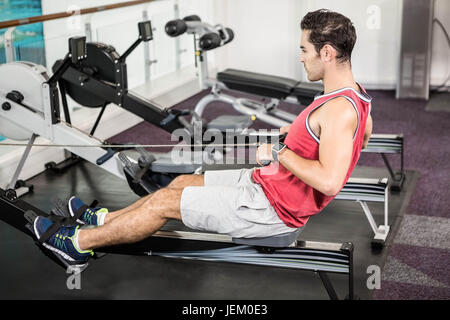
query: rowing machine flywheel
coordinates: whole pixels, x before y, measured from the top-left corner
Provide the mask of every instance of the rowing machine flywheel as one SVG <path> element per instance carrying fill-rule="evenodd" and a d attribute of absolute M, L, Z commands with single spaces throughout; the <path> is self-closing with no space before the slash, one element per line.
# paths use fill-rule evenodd
<path fill-rule="evenodd" d="M 116 62 L 120 57 L 120 56 L 113 47 L 102 43 L 93 42 L 86 45 L 87 51 L 87 59 L 80 61 L 77 65 L 73 66 L 88 76 L 91 76 L 95 79 L 104 82 L 115 84 L 116 68 Z M 97 95 L 88 91 L 79 84 L 85 79 L 79 79 L 80 83 L 75 84 L 68 81 L 63 78 L 62 80 L 67 93 L 71 98 L 82 106 L 95 108 L 111 102 Z M 58 60 L 53 67 L 53 72 L 62 62 L 62 60 Z"/>

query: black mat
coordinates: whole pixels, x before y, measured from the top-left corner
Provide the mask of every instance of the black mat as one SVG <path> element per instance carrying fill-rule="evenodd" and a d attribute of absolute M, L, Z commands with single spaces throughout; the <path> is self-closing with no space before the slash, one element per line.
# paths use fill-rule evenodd
<path fill-rule="evenodd" d="M 0 221 L 0 299 L 169 299 L 283 299 L 329 299 L 318 277 L 313 272 L 277 268 L 170 259 L 158 257 L 136 257 L 110 254 L 99 260 L 92 261 L 90 267 L 81 275 L 81 290 L 69 290 L 66 285 L 70 275 L 42 254 L 28 237 Z M 373 252 L 370 247 L 372 232 L 359 204 L 345 201 L 334 201 L 321 213 L 310 219 L 300 238 L 304 240 L 335 242 L 352 241 L 355 245 L 355 292 L 361 299 L 370 299 L 373 292 L 366 288 L 367 268 L 371 264 L 382 267 L 389 249 L 390 241 L 382 252 Z M 63 198 L 75 194 L 87 202 L 95 198 L 112 210 L 124 207 L 138 199 L 129 189 L 125 182 L 88 163 L 83 162 L 62 175 L 45 172 L 30 180 L 35 189 L 35 193 L 24 196 L 24 200 L 45 211 L 51 210 L 50 199 L 56 196 Z M 404 192 L 392 194 L 389 201 L 390 223 L 394 232 L 406 207 L 418 174 L 408 171 Z M 330 278 L 334 285 L 340 298 L 344 297 L 347 292 L 346 276 L 330 274 Z M 388 175 L 384 169 L 356 167 L 355 176 L 378 177 Z M 382 205 L 369 204 L 377 221 L 382 221 L 383 211 Z"/>

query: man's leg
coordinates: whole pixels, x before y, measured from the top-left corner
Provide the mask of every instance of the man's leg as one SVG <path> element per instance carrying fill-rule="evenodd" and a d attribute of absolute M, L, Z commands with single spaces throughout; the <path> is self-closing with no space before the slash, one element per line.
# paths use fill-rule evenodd
<path fill-rule="evenodd" d="M 204 175 L 180 175 L 175 178 L 166 188 L 182 189 L 189 186 L 204 186 Z M 113 220 L 125 213 L 129 212 L 140 207 L 141 206 L 152 197 L 154 193 L 141 198 L 137 201 L 129 206 L 123 209 L 109 213 L 106 216 L 104 222 L 105 224 L 109 223 Z"/>
<path fill-rule="evenodd" d="M 183 188 L 165 188 L 155 192 L 139 206 L 130 210 L 127 214 L 123 214 L 110 221 L 109 223 L 97 228 L 80 230 L 78 234 L 78 245 L 81 250 L 90 250 L 101 247 L 120 244 L 133 243 L 145 239 L 158 230 L 166 223 L 168 219 L 176 219 L 181 220 L 180 205 Z"/>

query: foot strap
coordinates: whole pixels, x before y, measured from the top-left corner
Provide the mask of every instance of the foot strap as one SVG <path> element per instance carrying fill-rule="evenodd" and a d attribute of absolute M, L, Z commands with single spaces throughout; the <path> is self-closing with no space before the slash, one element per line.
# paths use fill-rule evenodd
<path fill-rule="evenodd" d="M 74 221 L 75 224 L 76 222 L 83 214 L 87 209 L 91 208 L 93 208 L 87 205 L 84 205 L 82 206 L 75 212 L 73 217 L 72 218 Z"/>
<path fill-rule="evenodd" d="M 41 236 L 37 239 L 39 243 L 43 244 L 45 242 L 52 236 L 63 226 L 74 225 L 73 220 L 72 218 L 66 218 L 53 216 L 49 216 L 49 219 L 54 222 Z"/>

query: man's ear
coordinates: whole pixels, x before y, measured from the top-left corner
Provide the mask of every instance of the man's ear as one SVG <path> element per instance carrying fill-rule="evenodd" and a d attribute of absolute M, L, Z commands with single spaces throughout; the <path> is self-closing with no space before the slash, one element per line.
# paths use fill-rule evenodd
<path fill-rule="evenodd" d="M 320 53 L 321 59 L 326 62 L 328 62 L 335 58 L 337 53 L 335 48 L 332 46 L 328 44 L 326 44 L 321 48 Z"/>

